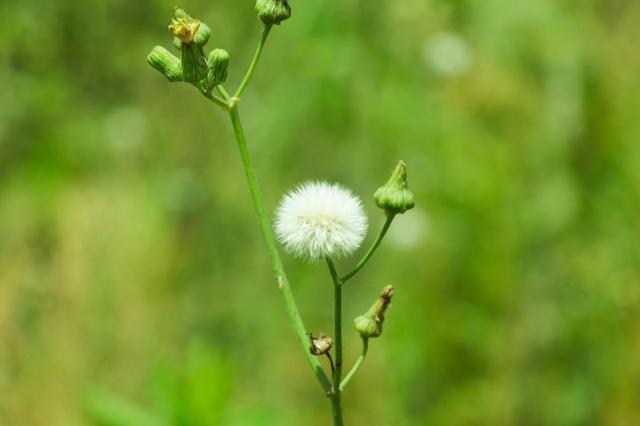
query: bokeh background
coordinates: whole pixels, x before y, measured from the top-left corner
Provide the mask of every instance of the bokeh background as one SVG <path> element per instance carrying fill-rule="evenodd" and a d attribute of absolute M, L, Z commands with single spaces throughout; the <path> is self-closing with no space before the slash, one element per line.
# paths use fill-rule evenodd
<path fill-rule="evenodd" d="M 409 0 L 386 2 L 363 0 L 292 1 L 293 18 L 275 30 L 241 109 L 268 207 L 272 210 L 285 190 L 306 179 L 323 179 L 345 183 L 364 198 L 374 235 L 384 219 L 370 198 L 400 158 L 407 162 L 418 207 L 398 219 L 375 259 L 345 289 L 345 318 L 361 315 L 388 282 L 398 287 L 382 337 L 372 342 L 369 359 L 344 396 L 347 425 L 445 425 L 637 425 L 640 415 L 640 3 L 632 0 L 538 1 Z M 209 426 L 329 425 L 329 405 L 306 365 L 284 311 L 257 226 L 227 117 L 185 84 L 169 84 L 144 61 L 154 44 L 172 45 L 166 29 L 173 1 L 7 0 L 0 7 L 0 424 L 10 426 Z M 250 0 L 186 0 L 180 5 L 212 26 L 214 35 L 208 47 L 225 47 L 233 58 L 228 88 L 236 87 L 253 53 L 260 29 Z M 331 286 L 325 266 L 285 259 L 309 331 L 331 331 Z M 360 349 L 355 331 L 346 326 L 346 361 L 350 365 Z M 356 258 L 338 263 L 344 272 Z"/>

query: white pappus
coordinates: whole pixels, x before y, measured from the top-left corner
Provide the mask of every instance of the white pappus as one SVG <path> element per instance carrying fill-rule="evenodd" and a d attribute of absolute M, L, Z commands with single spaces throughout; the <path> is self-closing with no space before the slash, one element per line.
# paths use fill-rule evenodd
<path fill-rule="evenodd" d="M 367 231 L 367 219 L 360 199 L 343 186 L 320 181 L 303 183 L 285 194 L 276 212 L 275 230 L 278 239 L 289 253 L 296 257 L 301 257 L 316 260 L 323 257 L 346 256 L 361 246 Z"/>

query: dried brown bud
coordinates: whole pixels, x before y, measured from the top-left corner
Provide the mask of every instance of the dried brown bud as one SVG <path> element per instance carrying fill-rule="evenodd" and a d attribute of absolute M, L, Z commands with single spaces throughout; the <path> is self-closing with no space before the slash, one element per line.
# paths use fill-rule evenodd
<path fill-rule="evenodd" d="M 331 349 L 334 342 L 332 338 L 328 336 L 323 333 L 322 332 L 318 338 L 312 335 L 309 336 L 311 341 L 310 352 L 314 355 L 322 355 L 328 353 Z"/>

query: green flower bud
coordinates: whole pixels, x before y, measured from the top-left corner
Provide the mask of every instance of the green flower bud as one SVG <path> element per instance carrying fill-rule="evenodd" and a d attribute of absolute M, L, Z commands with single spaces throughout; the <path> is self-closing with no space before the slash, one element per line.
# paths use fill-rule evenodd
<path fill-rule="evenodd" d="M 363 338 L 368 338 L 379 337 L 382 332 L 382 325 L 376 321 L 368 314 L 363 315 L 355 318 L 354 323 L 355 328 Z"/>
<path fill-rule="evenodd" d="M 314 337 L 313 335 L 309 335 L 311 341 L 310 350 L 311 354 L 316 355 L 322 355 L 328 353 L 331 349 L 334 342 L 332 338 L 328 336 L 323 333 L 321 333 L 319 337 Z"/>
<path fill-rule="evenodd" d="M 201 23 L 194 37 L 194 43 L 200 47 L 204 47 L 210 39 L 211 35 L 211 31 L 209 26 L 203 23 Z"/>
<path fill-rule="evenodd" d="M 291 9 L 287 0 L 257 0 L 255 7 L 259 17 L 265 25 L 278 25 L 283 21 L 291 17 Z"/>
<path fill-rule="evenodd" d="M 209 67 L 205 58 L 204 53 L 201 47 L 193 43 L 188 44 L 183 42 L 181 47 L 182 53 L 183 79 L 185 82 L 194 83 L 199 82 L 207 77 Z"/>
<path fill-rule="evenodd" d="M 229 63 L 230 58 L 228 52 L 222 49 L 215 49 L 209 53 L 207 60 L 209 67 L 206 85 L 207 90 L 210 90 L 217 85 L 226 82 Z"/>
<path fill-rule="evenodd" d="M 160 46 L 156 46 L 149 54 L 147 58 L 148 63 L 157 70 L 161 72 L 170 82 L 182 81 L 182 64 L 180 59 L 171 54 L 168 50 Z"/>
<path fill-rule="evenodd" d="M 412 192 L 407 189 L 407 179 L 406 166 L 404 162 L 400 161 L 386 184 L 378 189 L 373 196 L 377 206 L 385 210 L 387 215 L 394 214 L 403 213 L 414 207 L 414 196 Z"/>
<path fill-rule="evenodd" d="M 392 286 L 388 285 L 383 290 L 380 296 L 368 311 L 363 315 L 356 317 L 354 321 L 355 329 L 360 333 L 361 337 L 366 339 L 370 338 L 379 337 L 382 333 L 384 321 L 385 319 L 384 314 L 391 302 L 394 291 Z"/>

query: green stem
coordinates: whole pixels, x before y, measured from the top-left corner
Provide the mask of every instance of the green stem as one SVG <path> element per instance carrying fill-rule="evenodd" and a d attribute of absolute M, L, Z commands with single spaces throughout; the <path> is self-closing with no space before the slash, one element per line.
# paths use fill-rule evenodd
<path fill-rule="evenodd" d="M 365 265 L 375 252 L 386 234 L 396 214 L 389 214 L 387 217 L 382 229 L 374 242 L 363 258 L 359 261 L 352 271 L 343 276 L 341 279 L 342 282 L 346 282 L 351 278 Z"/>
<path fill-rule="evenodd" d="M 265 25 L 263 28 L 260 40 L 252 61 L 242 82 L 234 95 L 234 98 L 240 98 L 250 81 L 252 77 L 261 56 L 263 49 L 272 26 L 270 25 Z"/>
<path fill-rule="evenodd" d="M 333 391 L 331 395 L 333 411 L 334 426 L 343 426 L 340 385 L 342 372 L 342 364 L 343 360 L 342 353 L 342 284 L 331 257 L 326 258 L 334 285 L 335 304 L 334 308 L 335 328 L 334 332 L 335 346 L 335 366 L 333 380 Z"/>
<path fill-rule="evenodd" d="M 337 393 L 331 397 L 333 421 L 334 426 L 344 426 L 342 414 L 342 406 L 341 402 L 340 393 Z"/>
<path fill-rule="evenodd" d="M 331 391 L 331 382 L 325 373 L 317 357 L 311 354 L 309 350 L 309 339 L 283 266 L 272 232 L 268 217 L 264 207 L 254 168 L 247 145 L 238 110 L 234 108 L 229 112 L 251 195 L 266 245 L 271 257 L 272 265 L 276 275 L 279 287 L 282 292 L 288 314 L 308 362 L 316 377 L 326 393 Z"/>
<path fill-rule="evenodd" d="M 201 92 L 205 97 L 224 109 L 228 109 L 229 105 L 226 101 L 211 93 L 203 90 L 200 90 Z"/>
<path fill-rule="evenodd" d="M 355 374 L 359 369 L 366 357 L 368 349 L 368 338 L 362 338 L 362 343 L 363 345 L 361 354 L 352 368 L 347 374 L 340 384 L 339 389 L 342 392 L 346 386 Z"/>
<path fill-rule="evenodd" d="M 224 100 L 228 102 L 230 99 L 230 97 L 228 93 L 222 84 L 220 84 L 216 86 L 216 88 L 218 92 L 222 97 Z"/>

